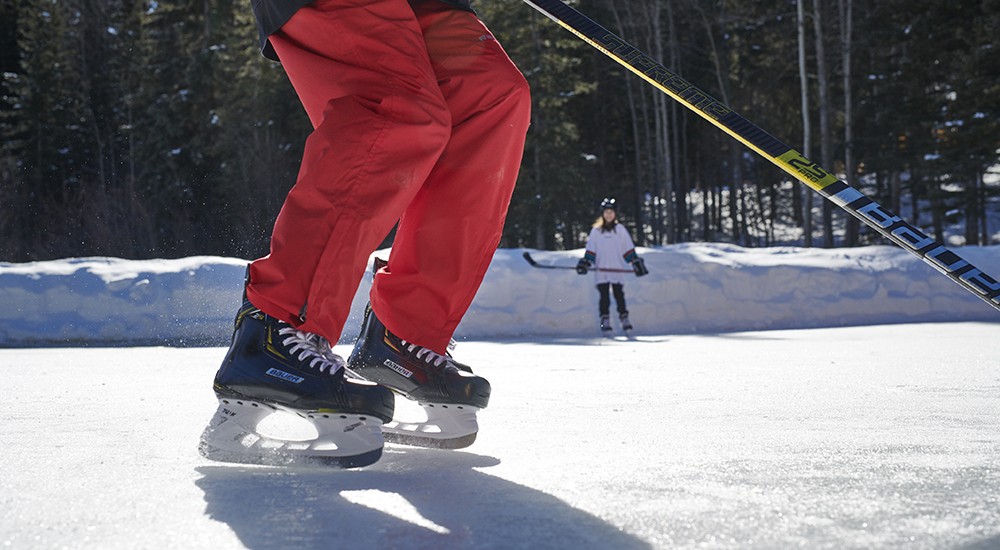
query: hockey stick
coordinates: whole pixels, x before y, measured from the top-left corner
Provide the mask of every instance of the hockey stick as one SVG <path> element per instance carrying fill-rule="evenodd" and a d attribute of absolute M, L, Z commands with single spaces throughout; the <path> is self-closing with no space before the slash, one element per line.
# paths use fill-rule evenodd
<path fill-rule="evenodd" d="M 616 35 L 560 0 L 523 0 L 528 4 L 731 136 L 854 216 L 882 235 L 915 255 L 996 309 L 1000 310 L 1000 282 L 990 276 L 891 212 L 763 130 Z"/>
<path fill-rule="evenodd" d="M 524 258 L 532 267 L 546 269 L 561 269 L 576 270 L 576 266 L 552 265 L 548 265 L 538 264 L 531 256 L 529 252 L 525 251 L 523 255 Z M 628 269 L 598 268 L 592 267 L 588 267 L 587 270 L 590 271 L 615 272 L 624 273 L 634 273 L 634 270 Z"/>

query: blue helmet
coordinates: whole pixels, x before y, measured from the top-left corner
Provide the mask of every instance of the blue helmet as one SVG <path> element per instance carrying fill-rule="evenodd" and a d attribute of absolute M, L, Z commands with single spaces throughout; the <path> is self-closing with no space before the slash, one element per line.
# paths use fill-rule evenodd
<path fill-rule="evenodd" d="M 616 210 L 616 199 L 609 197 L 603 199 L 601 203 L 601 207 L 602 211 L 605 209 L 611 209 Z"/>

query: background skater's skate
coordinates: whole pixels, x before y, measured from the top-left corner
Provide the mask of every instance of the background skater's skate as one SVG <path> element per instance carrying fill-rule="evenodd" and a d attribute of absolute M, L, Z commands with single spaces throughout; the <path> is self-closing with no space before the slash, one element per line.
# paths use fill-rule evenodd
<path fill-rule="evenodd" d="M 607 315 L 601 315 L 599 323 L 599 328 L 602 336 L 610 339 L 613 335 L 613 328 L 610 321 L 610 317 Z"/>
<path fill-rule="evenodd" d="M 215 378 L 214 389 L 219 400 L 219 408 L 202 436 L 199 450 L 208 459 L 235 462 L 277 464 L 320 462 L 345 467 L 358 467 L 375 463 L 381 456 L 384 443 L 380 428 L 382 423 L 391 420 L 394 410 L 394 395 L 389 389 L 371 383 L 346 379 L 343 359 L 333 354 L 328 342 L 318 335 L 299 331 L 290 325 L 267 315 L 245 300 L 236 318 L 232 344 Z M 311 424 L 317 433 L 311 440 L 284 439 L 262 435 L 257 428 L 260 422 L 280 409 L 293 413 Z"/>
<path fill-rule="evenodd" d="M 619 313 L 619 321 L 621 330 L 620 333 L 616 333 L 612 324 L 610 315 L 600 315 L 599 328 L 602 337 L 609 340 L 633 340 L 635 339 L 632 333 L 633 327 L 629 319 L 628 313 Z"/>
<path fill-rule="evenodd" d="M 348 361 L 348 367 L 351 372 L 365 379 L 388 387 L 408 398 L 417 401 L 427 415 L 426 421 L 405 422 L 401 420 L 388 423 L 381 428 L 386 441 L 405 444 L 450 449 L 467 447 L 475 441 L 478 431 L 477 412 L 488 404 L 491 389 L 488 380 L 473 374 L 470 368 L 446 356 L 402 340 L 390 332 L 378 319 L 369 306 L 366 312 L 360 336 Z"/>
<path fill-rule="evenodd" d="M 630 321 L 628 313 L 624 312 L 619 314 L 619 319 L 621 326 L 622 331 L 625 337 L 629 339 L 633 339 L 632 332 L 634 328 Z"/>

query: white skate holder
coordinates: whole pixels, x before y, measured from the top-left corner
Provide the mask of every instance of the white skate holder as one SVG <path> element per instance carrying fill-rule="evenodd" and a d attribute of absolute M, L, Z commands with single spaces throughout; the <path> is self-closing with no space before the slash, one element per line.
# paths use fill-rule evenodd
<path fill-rule="evenodd" d="M 211 459 L 232 462 L 261 463 L 288 463 L 303 459 L 314 459 L 337 462 L 346 467 L 362 466 L 376 461 L 380 456 L 384 442 L 381 432 L 381 421 L 378 417 L 330 412 L 287 411 L 307 421 L 315 430 L 314 437 L 284 438 L 261 433 L 260 425 L 280 410 L 276 407 L 256 401 L 220 398 L 218 409 L 203 434 L 200 448 L 203 455 Z"/>
<path fill-rule="evenodd" d="M 460 448 L 469 446 L 474 442 L 478 431 L 477 413 L 480 409 L 472 406 L 448 403 L 418 403 L 427 419 L 416 419 L 421 414 L 411 406 L 407 407 L 404 403 L 414 403 L 407 400 L 397 400 L 396 412 L 393 421 L 381 426 L 386 442 L 444 448 Z"/>

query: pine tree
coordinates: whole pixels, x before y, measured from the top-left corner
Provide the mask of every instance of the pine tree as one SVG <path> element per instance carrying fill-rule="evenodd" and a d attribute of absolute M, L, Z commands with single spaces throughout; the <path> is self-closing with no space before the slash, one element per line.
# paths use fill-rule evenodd
<path fill-rule="evenodd" d="M 80 37 L 80 10 L 74 3 L 43 0 L 24 0 L 17 8 L 17 50 L 20 56 L 17 72 L 6 76 L 7 89 L 14 101 L 11 111 L 5 116 L 4 137 L 4 153 L 17 159 L 5 177 L 10 178 L 5 188 L 12 190 L 13 204 L 7 206 L 19 240 L 5 244 L 13 257 L 45 258 L 69 252 L 66 242 L 74 242 L 81 238 L 79 225 L 73 209 L 75 199 L 85 192 L 85 173 L 91 156 L 86 138 L 87 111 L 83 93 L 81 68 L 75 46 Z"/>
<path fill-rule="evenodd" d="M 477 4 L 479 14 L 526 77 L 532 90 L 532 118 L 522 165 L 504 233 L 504 246 L 525 246 L 552 248 L 579 243 L 579 235 L 592 219 L 594 193 L 585 186 L 591 161 L 582 154 L 578 143 L 580 136 L 577 114 L 593 85 L 580 75 L 581 57 L 588 47 L 519 1 L 509 0 Z"/>

